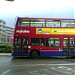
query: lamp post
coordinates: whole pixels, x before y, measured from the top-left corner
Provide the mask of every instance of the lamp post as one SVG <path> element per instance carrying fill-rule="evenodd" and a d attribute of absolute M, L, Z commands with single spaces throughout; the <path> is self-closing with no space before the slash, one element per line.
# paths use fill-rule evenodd
<path fill-rule="evenodd" d="M 15 0 L 5 0 L 7 1 L 11 1 L 11 2 Z"/>

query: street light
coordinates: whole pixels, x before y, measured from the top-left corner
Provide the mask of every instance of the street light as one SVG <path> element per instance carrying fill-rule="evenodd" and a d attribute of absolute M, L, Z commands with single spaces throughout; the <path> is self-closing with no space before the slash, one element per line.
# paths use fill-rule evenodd
<path fill-rule="evenodd" d="M 13 0 L 5 0 L 8 1 L 15 1 Z"/>

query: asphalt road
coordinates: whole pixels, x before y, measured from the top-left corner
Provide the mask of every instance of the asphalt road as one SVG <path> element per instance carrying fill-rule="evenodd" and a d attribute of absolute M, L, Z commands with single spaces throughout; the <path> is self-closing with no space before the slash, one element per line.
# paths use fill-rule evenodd
<path fill-rule="evenodd" d="M 37 59 L 23 58 L 15 58 L 15 59 L 10 56 L 0 56 L 0 75 L 75 75 L 75 59 L 63 59 L 49 58 L 43 58 Z"/>

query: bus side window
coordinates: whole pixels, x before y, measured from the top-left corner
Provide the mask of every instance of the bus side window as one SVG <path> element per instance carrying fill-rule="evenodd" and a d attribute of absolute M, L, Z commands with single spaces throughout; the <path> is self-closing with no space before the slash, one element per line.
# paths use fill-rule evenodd
<path fill-rule="evenodd" d="M 49 47 L 59 47 L 60 45 L 60 39 L 58 38 L 47 38 L 46 41 L 46 46 Z"/>
<path fill-rule="evenodd" d="M 30 45 L 39 46 L 43 46 L 44 44 L 44 38 L 31 38 Z"/>

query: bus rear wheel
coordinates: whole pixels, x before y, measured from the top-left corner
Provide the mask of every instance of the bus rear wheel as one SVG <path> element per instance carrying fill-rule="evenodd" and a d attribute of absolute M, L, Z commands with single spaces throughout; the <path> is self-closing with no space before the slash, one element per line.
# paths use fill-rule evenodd
<path fill-rule="evenodd" d="M 39 58 L 40 54 L 38 50 L 32 50 L 31 53 L 31 58 L 35 59 Z"/>

